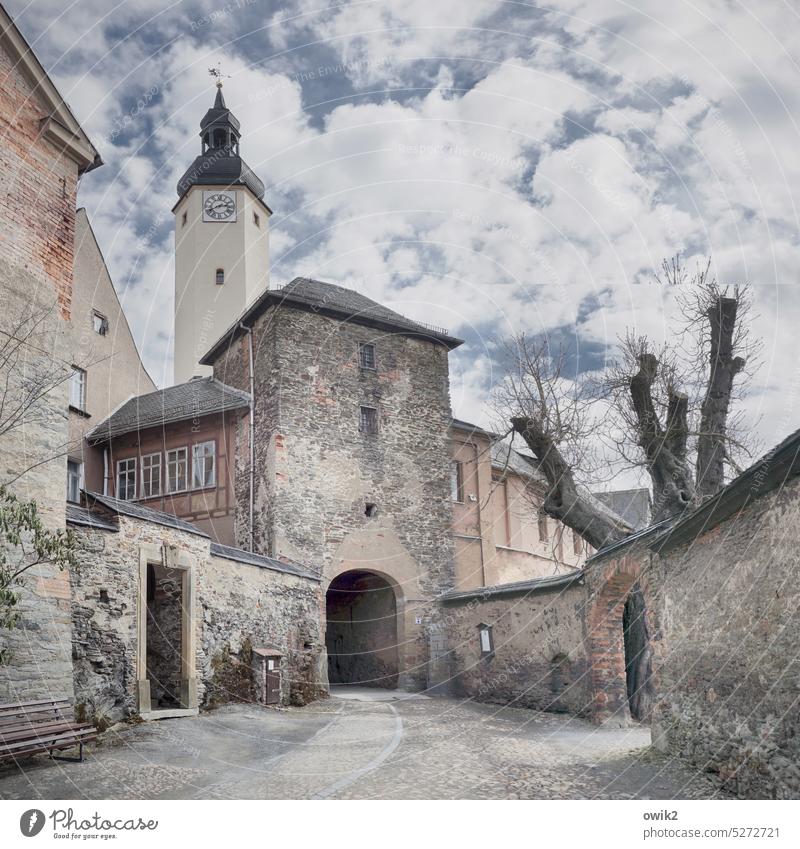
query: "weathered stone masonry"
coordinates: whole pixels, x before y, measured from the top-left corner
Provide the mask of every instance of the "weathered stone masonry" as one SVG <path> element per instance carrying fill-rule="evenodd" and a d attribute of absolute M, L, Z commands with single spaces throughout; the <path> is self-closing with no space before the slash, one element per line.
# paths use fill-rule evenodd
<path fill-rule="evenodd" d="M 73 649 L 76 703 L 84 716 L 116 720 L 147 709 L 139 704 L 137 688 L 138 616 L 142 600 L 139 583 L 140 552 L 143 546 L 156 553 L 167 545 L 192 564 L 194 595 L 194 633 L 195 655 L 191 663 L 196 690 L 190 697 L 200 707 L 211 707 L 223 701 L 253 699 L 250 651 L 269 644 L 282 653 L 282 702 L 304 703 L 322 694 L 319 675 L 323 642 L 319 633 L 319 581 L 211 554 L 207 537 L 122 515 L 109 523 L 116 531 L 76 526 L 80 547 L 81 572 L 73 577 Z"/>
<path fill-rule="evenodd" d="M 453 587 L 452 511 L 449 487 L 449 436 L 450 414 L 447 347 L 433 341 L 343 321 L 314 312 L 280 305 L 272 307 L 256 319 L 253 329 L 255 355 L 256 549 L 271 556 L 285 556 L 320 568 L 328 583 L 343 572 L 364 568 L 387 578 L 396 588 L 404 684 L 425 686 L 427 650 L 424 628 L 415 621 L 437 616 L 433 598 Z M 239 388 L 248 389 L 248 342 L 245 336 L 235 341 L 214 363 L 215 378 Z M 246 468 L 237 467 L 237 534 L 246 529 L 249 491 Z M 361 405 L 378 410 L 379 433 L 366 435 L 358 430 Z M 359 341 L 376 345 L 377 370 L 360 369 L 357 355 Z M 374 517 L 364 514 L 368 502 L 377 508 Z"/>

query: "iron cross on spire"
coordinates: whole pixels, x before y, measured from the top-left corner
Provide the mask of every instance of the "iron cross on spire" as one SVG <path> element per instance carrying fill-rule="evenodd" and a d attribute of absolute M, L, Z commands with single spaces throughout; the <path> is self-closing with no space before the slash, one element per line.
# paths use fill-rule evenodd
<path fill-rule="evenodd" d="M 230 78 L 230 74 L 223 74 L 220 61 L 215 66 L 208 69 L 208 73 L 216 79 L 216 87 L 221 88 L 223 84 L 223 78 Z"/>

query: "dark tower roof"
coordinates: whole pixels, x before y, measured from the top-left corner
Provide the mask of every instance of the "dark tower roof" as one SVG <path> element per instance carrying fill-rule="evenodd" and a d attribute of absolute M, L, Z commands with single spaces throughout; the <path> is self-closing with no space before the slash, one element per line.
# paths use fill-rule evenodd
<path fill-rule="evenodd" d="M 177 192 L 180 198 L 194 185 L 223 185 L 227 186 L 242 185 L 250 189 L 258 198 L 263 200 L 265 189 L 264 184 L 239 155 L 240 123 L 227 107 L 222 92 L 221 84 L 218 84 L 214 105 L 207 111 L 200 124 L 201 152 L 177 183 Z"/>

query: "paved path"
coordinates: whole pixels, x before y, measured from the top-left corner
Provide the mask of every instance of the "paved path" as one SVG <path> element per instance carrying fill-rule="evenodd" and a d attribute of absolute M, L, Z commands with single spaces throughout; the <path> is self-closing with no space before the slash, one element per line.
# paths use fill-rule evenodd
<path fill-rule="evenodd" d="M 725 796 L 712 777 L 649 750 L 649 730 L 642 728 L 602 728 L 565 716 L 444 699 L 431 699 L 363 688 L 299 709 L 279 710 L 234 704 L 198 717 L 150 722 L 108 733 L 83 764 L 50 761 L 45 755 L 29 760 L 22 768 L 0 767 L 0 799 L 195 798 L 255 799 L 270 798 L 396 798 L 413 799 L 484 798 L 708 798 Z"/>

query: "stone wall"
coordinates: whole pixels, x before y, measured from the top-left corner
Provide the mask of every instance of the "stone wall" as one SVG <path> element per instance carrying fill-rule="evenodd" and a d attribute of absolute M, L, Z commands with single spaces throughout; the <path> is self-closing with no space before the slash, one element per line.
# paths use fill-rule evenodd
<path fill-rule="evenodd" d="M 140 546 L 159 548 L 165 544 L 184 554 L 192 564 L 194 583 L 194 613 L 196 701 L 205 708 L 225 701 L 252 698 L 251 650 L 268 643 L 282 651 L 282 702 L 304 703 L 324 694 L 318 682 L 324 679 L 320 667 L 324 653 L 319 632 L 320 582 L 210 555 L 208 538 L 149 522 L 122 516 L 118 519 L 118 532 L 75 527 L 80 544 L 80 572 L 73 576 L 73 646 L 76 701 L 84 715 L 100 722 L 120 719 L 137 713 L 137 639 L 139 596 Z"/>
<path fill-rule="evenodd" d="M 265 554 L 287 557 L 320 570 L 328 582 L 346 570 L 367 570 L 386 578 L 396 589 L 401 671 L 409 671 L 402 686 L 424 686 L 427 654 L 425 623 L 437 616 L 433 598 L 454 585 L 452 518 L 449 481 L 450 415 L 447 349 L 431 342 L 339 321 L 314 312 L 275 306 L 258 319 L 254 328 L 255 367 L 256 495 L 255 548 Z M 215 362 L 215 378 L 234 386 L 248 389 L 248 350 L 245 336 Z M 237 464 L 237 534 L 246 530 L 247 500 L 247 463 Z M 358 430 L 361 405 L 378 409 L 379 433 L 366 435 Z M 377 370 L 359 368 L 358 342 L 370 342 L 376 345 Z M 366 515 L 367 504 L 375 505 L 374 515 Z"/>
<path fill-rule="evenodd" d="M 658 583 L 664 630 L 663 644 L 656 646 L 656 703 L 653 721 L 653 742 L 660 748 L 687 758 L 701 768 L 718 772 L 732 791 L 749 798 L 797 798 L 800 793 L 800 659 L 797 652 L 800 629 L 800 591 L 797 584 L 797 553 L 800 542 L 800 481 L 797 477 L 691 542 L 653 559 L 654 578 Z"/>
<path fill-rule="evenodd" d="M 567 587 L 495 596 L 480 593 L 446 604 L 444 618 L 452 659 L 453 693 L 481 701 L 588 716 L 591 708 L 591 697 L 583 619 L 586 602 L 586 588 L 579 583 Z M 491 626 L 494 650 L 491 655 L 482 656 L 478 630 L 481 624 Z"/>

